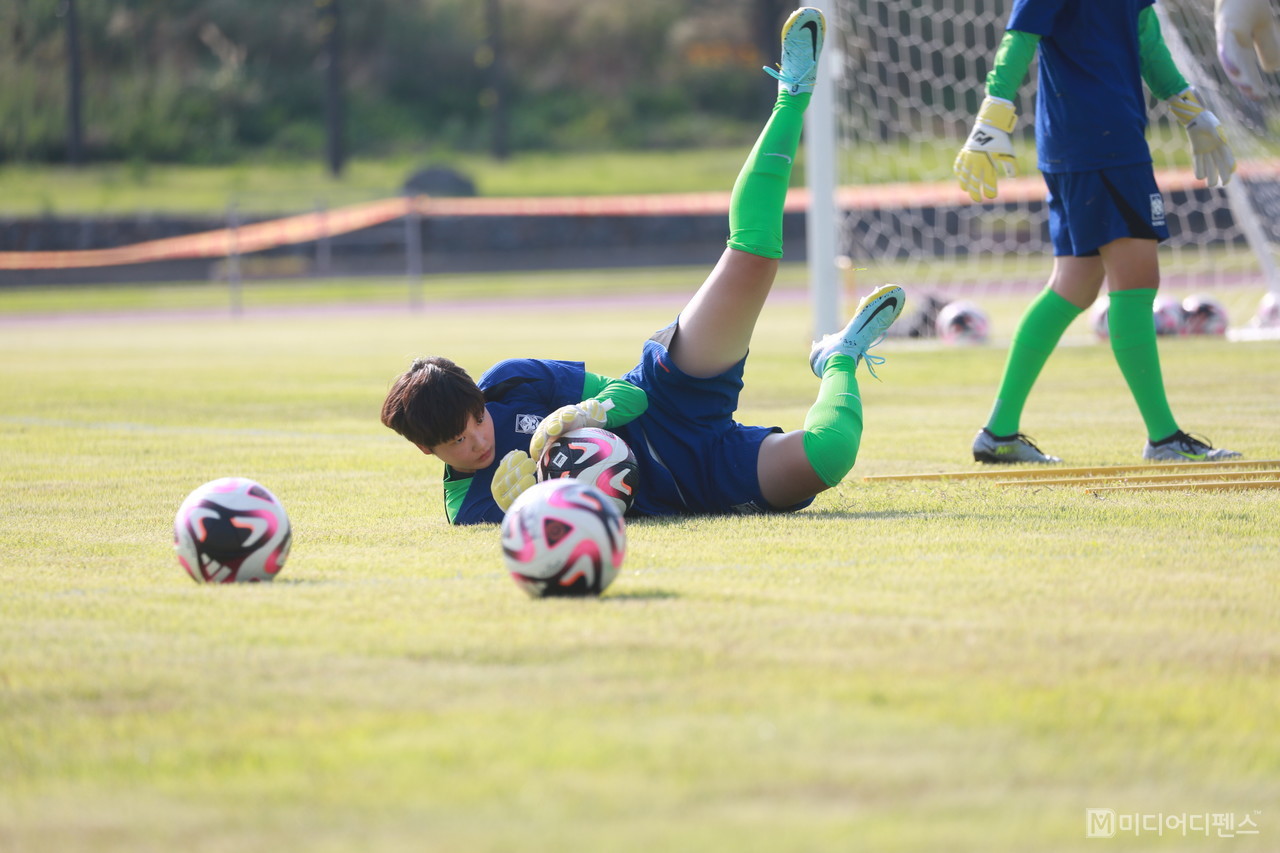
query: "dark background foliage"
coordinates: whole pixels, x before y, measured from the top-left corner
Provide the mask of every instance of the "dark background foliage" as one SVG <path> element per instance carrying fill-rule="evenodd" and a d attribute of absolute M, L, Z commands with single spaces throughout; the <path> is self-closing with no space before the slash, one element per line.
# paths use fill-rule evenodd
<path fill-rule="evenodd" d="M 294 157 L 321 157 L 326 145 L 327 29 L 333 2 L 341 3 L 343 138 L 346 153 L 376 157 L 430 148 L 506 151 L 697 146 L 739 139 L 743 120 L 755 123 L 774 86 L 758 67 L 775 59 L 778 24 L 793 4 L 764 0 L 74 0 L 82 71 L 81 124 L 85 159 L 223 163 L 249 154 Z M 59 161 L 69 156 L 68 0 L 6 0 L 0 9 L 0 160 Z"/>

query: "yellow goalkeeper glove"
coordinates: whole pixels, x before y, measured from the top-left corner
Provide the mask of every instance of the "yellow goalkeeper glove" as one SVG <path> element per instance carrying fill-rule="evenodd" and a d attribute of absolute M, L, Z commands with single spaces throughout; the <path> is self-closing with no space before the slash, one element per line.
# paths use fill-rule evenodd
<path fill-rule="evenodd" d="M 535 484 L 536 480 L 535 476 L 536 466 L 528 454 L 520 450 L 512 450 L 504 456 L 494 474 L 490 487 L 493 498 L 505 514 L 513 502 L 527 489 Z"/>
<path fill-rule="evenodd" d="M 543 419 L 531 438 L 529 455 L 535 463 L 540 460 L 547 445 L 566 433 L 585 427 L 604 427 L 606 423 L 607 413 L 612 407 L 612 402 L 590 399 L 577 404 L 562 407 Z"/>
<path fill-rule="evenodd" d="M 1194 170 L 1197 178 L 1205 180 L 1208 186 L 1226 185 L 1237 167 L 1234 155 L 1219 121 L 1213 113 L 1206 109 L 1193 89 L 1189 88 L 1168 100 L 1171 109 L 1188 134 L 1194 161 Z"/>
<path fill-rule="evenodd" d="M 1215 26 L 1219 59 L 1227 75 L 1246 97 L 1256 100 L 1263 100 L 1267 90 L 1261 72 L 1273 72 L 1280 69 L 1280 19 L 1273 10 L 1269 0 L 1215 0 Z"/>
<path fill-rule="evenodd" d="M 969 137 L 954 161 L 953 170 L 962 189 L 968 192 L 973 201 L 980 202 L 985 198 L 994 199 L 997 194 L 997 164 L 1008 177 L 1018 174 L 1010 135 L 1015 127 L 1017 115 L 1012 102 L 987 95 L 982 104 Z"/>

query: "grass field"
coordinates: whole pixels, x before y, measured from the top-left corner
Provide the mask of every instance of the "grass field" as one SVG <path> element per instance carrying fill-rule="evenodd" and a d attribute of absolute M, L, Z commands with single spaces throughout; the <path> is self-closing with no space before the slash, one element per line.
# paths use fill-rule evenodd
<path fill-rule="evenodd" d="M 7 214 L 119 214 L 135 216 L 140 212 L 223 215 L 233 203 L 243 212 L 293 212 L 310 210 L 320 204 L 333 207 L 397 195 L 408 176 L 427 165 L 446 165 L 470 177 L 482 196 L 554 196 L 670 192 L 723 191 L 733 183 L 749 145 L 695 150 L 636 152 L 578 152 L 570 154 L 520 154 L 500 163 L 482 155 L 447 154 L 375 160 L 353 159 L 340 179 L 331 178 L 322 162 L 250 161 L 224 166 L 199 166 L 119 163 L 74 167 L 25 164 L 0 165 L 0 210 Z"/>
<path fill-rule="evenodd" d="M 409 312 L 394 285 L 334 286 L 313 310 L 288 285 L 250 287 L 243 317 L 230 318 L 216 288 L 174 289 L 158 304 L 127 290 L 0 293 L 0 494 L 0 851 L 1021 851 L 1267 851 L 1280 849 L 1280 492 L 1138 492 L 1100 498 L 1070 488 L 1005 489 L 977 482 L 866 484 L 861 475 L 972 468 L 968 445 L 988 410 L 1005 354 L 1000 346 L 960 349 L 889 340 L 879 382 L 863 378 L 867 433 L 854 474 L 804 512 L 786 517 L 642 520 L 630 524 L 627 565 L 600 601 L 528 601 L 503 573 L 495 527 L 450 529 L 443 520 L 439 466 L 377 423 L 387 384 L 417 354 L 446 353 L 477 372 L 506 355 L 585 358 L 593 370 L 618 376 L 634 363 L 641 340 L 675 314 L 696 272 L 607 273 L 613 295 L 596 304 L 536 301 L 550 279 L 455 278 L 429 283 L 424 311 Z M 292 518 L 296 545 L 278 582 L 258 587 L 197 587 L 173 559 L 171 521 L 184 495 L 205 481 L 232 473 L 257 478 L 282 499 Z M 1171 402 L 1184 427 L 1260 460 L 1280 458 L 1280 344 L 1183 338 L 1161 344 Z M 1023 422 L 1043 447 L 1081 465 L 1134 462 L 1145 436 L 1109 351 L 1078 325 L 1048 366 Z M 809 310 L 798 289 L 804 271 L 789 266 L 757 332 L 739 419 L 797 428 L 817 387 L 807 368 Z M 1198 829 L 1086 839 L 1086 808 L 1189 818 Z M 988 302 L 998 340 L 1006 337 L 1026 294 Z M 596 275 L 557 275 L 570 292 L 591 290 Z M 1224 815 L 1258 831 L 1225 839 Z"/>

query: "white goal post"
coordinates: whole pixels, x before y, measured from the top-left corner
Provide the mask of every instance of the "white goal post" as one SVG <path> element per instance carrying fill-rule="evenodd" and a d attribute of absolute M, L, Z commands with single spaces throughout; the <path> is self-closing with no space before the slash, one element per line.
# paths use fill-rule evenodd
<path fill-rule="evenodd" d="M 841 264 L 870 270 L 879 278 L 945 293 L 980 294 L 1046 280 L 1051 263 L 1044 184 L 1035 168 L 1034 123 L 1036 64 L 1020 88 L 1015 143 L 1021 177 L 1002 181 L 999 199 L 973 205 L 952 179 L 951 162 L 967 135 L 983 93 L 983 84 L 1009 15 L 1012 0 L 820 0 L 829 23 L 824 62 L 831 116 L 817 88 L 807 124 L 806 167 L 810 196 L 809 249 L 815 333 L 840 327 Z M 1162 276 L 1165 287 L 1207 293 L 1227 288 L 1254 288 L 1249 305 L 1269 290 L 1280 295 L 1277 255 L 1280 243 L 1280 77 L 1270 74 L 1267 100 L 1249 102 L 1230 84 L 1217 61 L 1211 0 L 1157 0 L 1164 36 L 1179 68 L 1223 122 L 1240 164 L 1228 188 L 1207 189 L 1193 178 L 1185 134 L 1163 104 L 1152 104 L 1149 138 L 1172 237 L 1161 247 Z"/>

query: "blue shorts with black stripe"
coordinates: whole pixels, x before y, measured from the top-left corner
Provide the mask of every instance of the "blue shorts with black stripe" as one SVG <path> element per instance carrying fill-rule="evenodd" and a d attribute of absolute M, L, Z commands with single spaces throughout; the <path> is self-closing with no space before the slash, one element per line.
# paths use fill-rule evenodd
<path fill-rule="evenodd" d="M 1043 173 L 1048 188 L 1049 226 L 1055 256 L 1098 256 L 1100 247 L 1120 238 L 1163 240 L 1168 238 L 1163 198 L 1159 190 L 1150 163 L 1091 171 Z"/>

